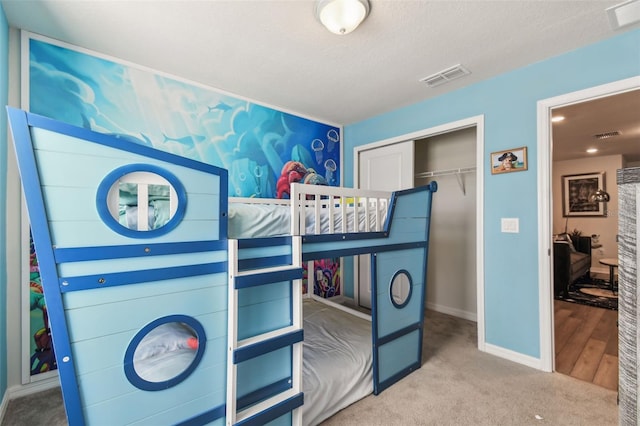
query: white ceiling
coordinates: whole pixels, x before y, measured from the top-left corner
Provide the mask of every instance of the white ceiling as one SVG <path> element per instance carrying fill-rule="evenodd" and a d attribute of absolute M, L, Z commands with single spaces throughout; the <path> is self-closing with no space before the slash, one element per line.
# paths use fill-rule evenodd
<path fill-rule="evenodd" d="M 639 23 L 616 30 L 611 29 L 605 9 L 624 1 L 493 0 L 371 0 L 371 14 L 356 31 L 345 36 L 332 35 L 315 19 L 313 0 L 210 0 L 206 1 L 184 0 L 0 0 L 10 25 L 206 85 L 260 103 L 331 124 L 346 125 L 461 88 L 509 71 L 639 27 Z M 472 74 L 431 89 L 417 80 L 457 64 L 463 64 Z"/>

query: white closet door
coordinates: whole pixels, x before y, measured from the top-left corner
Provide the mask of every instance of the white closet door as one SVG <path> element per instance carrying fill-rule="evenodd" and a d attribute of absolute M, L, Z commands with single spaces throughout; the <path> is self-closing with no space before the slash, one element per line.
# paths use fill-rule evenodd
<path fill-rule="evenodd" d="M 358 179 L 357 186 L 362 189 L 386 190 L 390 191 L 410 188 L 414 186 L 414 140 L 396 143 L 358 151 L 357 155 Z M 356 273 L 356 289 L 359 305 L 367 308 L 371 307 L 370 257 L 370 255 L 357 256 L 355 269 Z"/>

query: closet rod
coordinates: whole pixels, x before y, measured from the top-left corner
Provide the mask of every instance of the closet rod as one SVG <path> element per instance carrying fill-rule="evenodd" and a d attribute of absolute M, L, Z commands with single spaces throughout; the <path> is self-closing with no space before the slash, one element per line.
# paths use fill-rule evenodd
<path fill-rule="evenodd" d="M 473 167 L 460 168 L 443 170 L 417 173 L 415 176 L 417 178 L 425 178 L 437 176 L 456 174 L 469 173 L 477 171 L 475 166 Z"/>

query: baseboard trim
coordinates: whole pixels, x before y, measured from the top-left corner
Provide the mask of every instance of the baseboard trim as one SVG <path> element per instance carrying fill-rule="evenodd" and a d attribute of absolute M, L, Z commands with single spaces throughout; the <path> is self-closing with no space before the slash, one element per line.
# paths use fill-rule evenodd
<path fill-rule="evenodd" d="M 484 352 L 488 353 L 495 356 L 533 368 L 539 370 L 545 371 L 539 358 L 536 358 L 513 351 L 503 348 L 487 343 L 485 343 Z"/>
<path fill-rule="evenodd" d="M 472 312 L 465 311 L 454 308 L 449 307 L 427 302 L 426 305 L 427 309 L 457 317 L 475 322 L 477 322 L 477 314 Z"/>
<path fill-rule="evenodd" d="M 60 386 L 59 380 L 57 375 L 56 375 L 44 380 L 33 381 L 35 382 L 22 385 L 18 385 L 10 387 L 7 391 L 7 393 L 9 396 L 9 400 L 26 396 L 47 390 Z"/>
<path fill-rule="evenodd" d="M 43 391 L 55 388 L 60 386 L 57 374 L 46 379 L 35 381 L 29 384 L 12 386 L 6 390 L 0 404 L 0 425 L 3 424 L 8 405 L 11 400 Z"/>

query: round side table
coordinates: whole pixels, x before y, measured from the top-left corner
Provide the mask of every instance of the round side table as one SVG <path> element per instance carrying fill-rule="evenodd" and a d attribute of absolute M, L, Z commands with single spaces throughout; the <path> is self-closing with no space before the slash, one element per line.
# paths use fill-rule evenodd
<path fill-rule="evenodd" d="M 609 267 L 609 283 L 611 287 L 611 291 L 614 292 L 614 268 L 618 267 L 618 259 L 616 258 L 601 258 L 600 260 L 599 258 L 599 263 L 605 265 Z"/>

